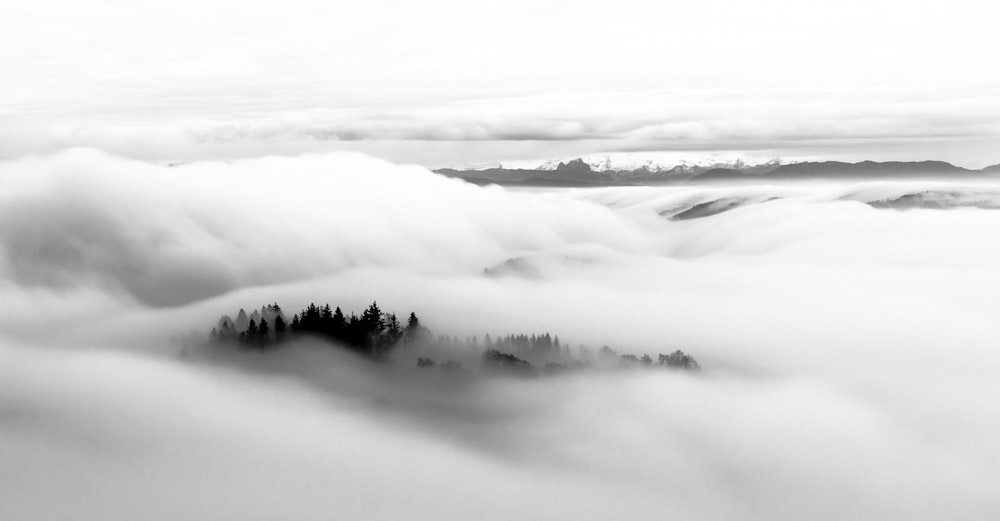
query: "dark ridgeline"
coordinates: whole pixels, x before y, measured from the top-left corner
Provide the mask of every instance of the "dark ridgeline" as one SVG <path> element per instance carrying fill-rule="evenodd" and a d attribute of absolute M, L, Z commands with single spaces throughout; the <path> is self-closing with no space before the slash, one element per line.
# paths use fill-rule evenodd
<path fill-rule="evenodd" d="M 237 345 L 244 349 L 264 351 L 275 349 L 295 338 L 318 338 L 330 341 L 331 345 L 354 352 L 373 360 L 383 360 L 394 349 L 410 349 L 425 356 L 416 357 L 416 367 L 433 368 L 444 371 L 466 371 L 460 363 L 452 359 L 439 363 L 429 356 L 430 352 L 447 355 L 459 353 L 481 353 L 480 359 L 484 369 L 522 374 L 553 374 L 590 367 L 595 364 L 605 367 L 664 367 L 687 370 L 699 370 L 700 366 L 692 357 L 678 350 L 669 355 L 660 353 L 656 362 L 647 354 L 638 357 L 632 354 L 620 355 L 605 345 L 595 355 L 585 347 L 579 346 L 578 357 L 574 356 L 570 347 L 549 333 L 509 335 L 493 338 L 487 333 L 481 343 L 476 336 L 461 339 L 444 336 L 434 337 L 414 313 L 410 313 L 404 326 L 394 313 L 382 311 L 376 302 L 372 302 L 359 316 L 355 312 L 346 317 L 340 307 L 333 308 L 328 304 L 318 306 L 312 303 L 289 320 L 277 303 L 265 305 L 249 314 L 241 308 L 235 321 L 227 315 L 221 317 L 209 336 L 211 343 Z"/>
<path fill-rule="evenodd" d="M 574 187 L 635 185 L 675 183 L 708 183 L 720 181 L 744 181 L 842 179 L 860 180 L 889 178 L 893 179 L 945 177 L 954 178 L 988 178 L 1000 172 L 1000 164 L 977 170 L 962 168 L 943 161 L 865 161 L 854 163 L 835 161 L 784 163 L 778 160 L 756 165 L 748 165 L 740 161 L 729 164 L 718 164 L 710 166 L 676 166 L 669 168 L 644 166 L 629 170 L 611 170 L 598 165 L 598 170 L 579 158 L 565 162 L 560 162 L 554 168 L 514 169 L 499 167 L 478 170 L 472 169 L 467 170 L 448 168 L 433 170 L 438 174 L 481 185 L 494 184 L 517 186 Z"/>
<path fill-rule="evenodd" d="M 593 170 L 591 166 L 580 159 L 575 159 L 564 163 L 560 163 L 553 169 L 518 169 L 494 168 L 482 170 L 468 170 L 444 169 L 434 170 L 438 174 L 462 179 L 475 184 L 490 184 L 495 183 L 528 186 L 568 187 L 605 186 L 617 183 L 612 177 Z"/>

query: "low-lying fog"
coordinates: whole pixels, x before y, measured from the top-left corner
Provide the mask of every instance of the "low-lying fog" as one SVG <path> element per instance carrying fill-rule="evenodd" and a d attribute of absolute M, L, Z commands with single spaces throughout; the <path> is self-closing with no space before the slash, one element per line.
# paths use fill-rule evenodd
<path fill-rule="evenodd" d="M 681 519 L 692 520 L 993 519 L 1000 510 L 1000 319 L 1000 182 L 936 181 L 522 190 L 475 186 L 351 153 L 167 166 L 124 160 L 89 149 L 0 163 L 0 518 L 13 520 L 426 519 Z M 372 300 L 402 316 L 414 310 L 434 333 L 463 336 L 550 332 L 574 347 L 609 345 L 623 353 L 689 352 L 705 369 L 697 374 L 669 371 L 584 372 L 547 379 L 492 378 L 465 384 L 425 378 L 406 368 L 390 369 L 308 342 L 279 351 L 210 359 L 175 338 L 207 334 L 220 315 L 277 301 L 289 312 L 322 301 L 358 312 Z"/>

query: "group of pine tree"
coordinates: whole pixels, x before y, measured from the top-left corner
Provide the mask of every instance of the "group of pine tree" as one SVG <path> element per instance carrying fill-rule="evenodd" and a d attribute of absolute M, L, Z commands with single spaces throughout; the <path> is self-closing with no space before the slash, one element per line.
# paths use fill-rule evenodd
<path fill-rule="evenodd" d="M 463 339 L 444 336 L 434 337 L 428 328 L 422 326 L 415 313 L 410 313 L 404 326 L 395 313 L 383 312 L 376 302 L 372 302 L 361 314 L 344 315 L 340 307 L 309 305 L 289 320 L 277 303 L 265 305 L 249 314 L 241 308 L 235 320 L 227 315 L 222 316 L 210 334 L 210 342 L 218 344 L 236 344 L 246 349 L 267 350 L 276 348 L 294 338 L 314 337 L 329 340 L 334 344 L 375 360 L 384 360 L 394 349 L 409 349 L 429 356 L 416 356 L 416 365 L 421 368 L 464 369 L 459 362 L 449 359 L 439 364 L 430 355 L 461 352 L 482 352 L 481 360 L 486 367 L 531 373 L 540 369 L 547 374 L 588 367 L 594 362 L 603 365 L 662 367 L 697 371 L 701 366 L 690 356 L 677 349 L 669 354 L 658 354 L 656 361 L 646 353 L 640 357 L 632 354 L 619 355 L 609 347 L 603 346 L 596 353 L 583 346 L 576 348 L 576 356 L 568 345 L 548 333 L 507 335 L 494 338 L 487 334 L 480 340 L 475 336 Z"/>

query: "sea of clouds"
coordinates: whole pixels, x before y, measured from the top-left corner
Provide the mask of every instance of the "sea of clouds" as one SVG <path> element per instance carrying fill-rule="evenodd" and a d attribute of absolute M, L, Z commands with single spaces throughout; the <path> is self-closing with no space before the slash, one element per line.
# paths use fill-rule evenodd
<path fill-rule="evenodd" d="M 1000 183 L 944 180 L 566 189 L 480 187 L 352 153 L 158 165 L 80 149 L 0 162 L 0 482 L 2 519 L 761 519 L 992 519 L 1000 506 L 995 484 L 1000 482 L 1000 348 L 1000 241 Z M 532 380 L 493 378 L 474 383 L 428 380 L 410 371 L 379 367 L 318 345 L 303 344 L 269 355 L 214 359 L 175 338 L 208 332 L 220 315 L 277 301 L 289 312 L 320 301 L 357 311 L 373 300 L 401 315 L 414 310 L 435 333 L 461 336 L 551 332 L 573 347 L 609 345 L 624 353 L 689 351 L 706 369 L 697 375 L 655 371 L 591 373 Z"/>

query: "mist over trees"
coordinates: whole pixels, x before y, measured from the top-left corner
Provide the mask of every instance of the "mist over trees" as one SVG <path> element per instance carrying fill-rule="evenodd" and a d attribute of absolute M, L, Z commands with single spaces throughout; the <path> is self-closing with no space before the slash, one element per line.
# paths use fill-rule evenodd
<path fill-rule="evenodd" d="M 248 315 L 244 309 L 240 309 L 235 322 L 227 315 L 221 317 L 210 333 L 210 339 L 214 342 L 233 342 L 248 348 L 271 349 L 296 336 L 313 336 L 328 339 L 348 349 L 375 359 L 380 358 L 398 344 L 413 342 L 430 333 L 421 325 L 415 314 L 411 313 L 404 327 L 394 313 L 383 312 L 376 302 L 372 302 L 360 315 L 353 313 L 346 317 L 340 307 L 332 308 L 328 303 L 321 306 L 312 303 L 289 320 L 277 303 L 266 305 Z"/>
<path fill-rule="evenodd" d="M 669 354 L 658 353 L 655 361 L 650 355 L 620 354 L 608 346 L 603 346 L 595 352 L 583 345 L 574 348 L 548 332 L 537 334 L 510 334 L 494 337 L 489 334 L 461 338 L 444 335 L 436 336 L 422 324 L 415 312 L 410 312 L 404 324 L 395 313 L 385 311 L 374 301 L 360 313 L 345 314 L 339 306 L 310 304 L 289 318 L 276 302 L 251 311 L 240 309 L 235 320 L 224 314 L 209 334 L 210 344 L 231 344 L 246 350 L 267 351 L 280 348 L 295 338 L 314 338 L 327 341 L 332 348 L 347 350 L 374 361 L 408 360 L 416 368 L 449 371 L 466 371 L 461 360 L 478 362 L 479 368 L 486 371 L 528 375 L 543 374 L 548 375 L 596 367 L 607 368 L 656 367 L 693 371 L 701 370 L 693 357 L 677 349 Z"/>

